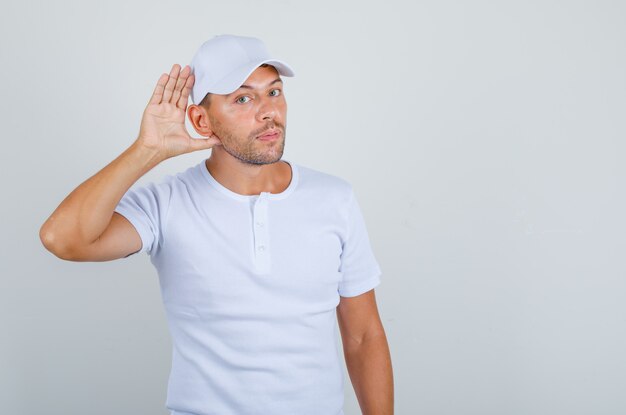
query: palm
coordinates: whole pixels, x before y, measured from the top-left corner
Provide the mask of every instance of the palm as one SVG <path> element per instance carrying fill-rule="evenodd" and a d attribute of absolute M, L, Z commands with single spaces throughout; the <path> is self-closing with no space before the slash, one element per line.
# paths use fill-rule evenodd
<path fill-rule="evenodd" d="M 170 103 L 160 103 L 158 104 L 148 104 L 144 112 L 144 117 L 142 123 L 142 134 L 145 138 L 147 144 L 152 144 L 156 146 L 165 146 L 169 144 L 184 143 L 190 138 L 184 124 L 185 111 Z M 173 139 L 174 143 L 170 143 Z"/>
<path fill-rule="evenodd" d="M 140 129 L 140 139 L 144 145 L 156 150 L 166 158 L 196 150 L 209 148 L 220 142 L 216 138 L 202 139 L 193 139 L 189 134 L 185 126 L 185 117 L 188 97 L 194 81 L 193 74 L 190 74 L 190 69 L 187 65 L 181 72 L 179 65 L 174 65 L 169 75 L 164 74 L 160 77 L 153 94 L 144 112 Z"/>

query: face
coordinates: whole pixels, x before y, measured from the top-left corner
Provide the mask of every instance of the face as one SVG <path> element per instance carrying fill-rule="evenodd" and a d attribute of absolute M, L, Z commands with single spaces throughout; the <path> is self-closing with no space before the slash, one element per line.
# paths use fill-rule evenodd
<path fill-rule="evenodd" d="M 280 160 L 283 154 L 285 142 L 287 105 L 283 93 L 283 84 L 276 69 L 271 66 L 257 68 L 246 80 L 240 88 L 228 95 L 212 95 L 208 111 L 208 116 L 213 133 L 221 140 L 222 145 L 215 148 L 222 149 L 232 156 L 245 163 L 258 165 L 274 163 Z M 273 137 L 259 137 L 269 130 L 277 132 Z"/>

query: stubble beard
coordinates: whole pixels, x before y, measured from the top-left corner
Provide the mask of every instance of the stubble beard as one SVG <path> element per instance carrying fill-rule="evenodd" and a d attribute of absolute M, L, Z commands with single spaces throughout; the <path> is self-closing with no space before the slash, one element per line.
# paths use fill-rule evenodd
<path fill-rule="evenodd" d="M 286 136 L 286 126 L 273 121 L 269 123 L 261 129 L 251 132 L 246 139 L 242 139 L 225 130 L 221 124 L 215 120 L 210 120 L 214 130 L 221 141 L 221 147 L 229 154 L 243 163 L 257 165 L 262 165 L 276 163 L 281 159 L 284 151 Z M 281 131 L 281 137 L 276 141 L 268 143 L 259 140 L 255 138 L 269 128 L 275 128 Z"/>

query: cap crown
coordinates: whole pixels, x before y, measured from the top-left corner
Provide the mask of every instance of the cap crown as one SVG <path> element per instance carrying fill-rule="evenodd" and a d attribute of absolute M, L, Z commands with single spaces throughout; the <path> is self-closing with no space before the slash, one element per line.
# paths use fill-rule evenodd
<path fill-rule="evenodd" d="M 191 92 L 191 98 L 194 104 L 199 104 L 207 93 L 228 94 L 239 88 L 251 73 L 259 66 L 264 63 L 273 64 L 281 75 L 288 76 L 294 76 L 293 70 L 284 62 L 272 58 L 265 44 L 258 38 L 233 35 L 219 35 L 203 43 L 193 58 L 190 66 L 195 78 L 195 82 Z"/>

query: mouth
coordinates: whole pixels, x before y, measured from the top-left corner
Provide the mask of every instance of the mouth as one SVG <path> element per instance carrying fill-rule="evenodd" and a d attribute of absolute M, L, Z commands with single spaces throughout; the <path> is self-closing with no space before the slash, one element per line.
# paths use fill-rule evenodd
<path fill-rule="evenodd" d="M 264 141 L 271 141 L 276 139 L 280 137 L 281 131 L 277 129 L 270 129 L 261 135 L 257 136 L 257 139 Z"/>

